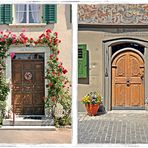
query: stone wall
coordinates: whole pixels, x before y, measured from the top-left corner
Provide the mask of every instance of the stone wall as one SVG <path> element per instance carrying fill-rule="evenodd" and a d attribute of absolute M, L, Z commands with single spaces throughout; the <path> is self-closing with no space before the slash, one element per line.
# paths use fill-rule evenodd
<path fill-rule="evenodd" d="M 108 28 L 99 28 L 94 29 L 92 24 L 91 28 L 80 29 L 79 27 L 78 38 L 78 43 L 81 44 L 87 44 L 87 48 L 89 55 L 89 78 L 88 76 L 89 83 L 79 83 L 78 86 L 78 110 L 79 112 L 83 112 L 86 110 L 85 109 L 84 105 L 80 103 L 82 97 L 91 91 L 99 91 L 103 96 L 104 97 L 104 94 L 108 94 L 107 90 L 105 90 L 105 85 L 104 81 L 105 73 L 104 75 L 105 61 L 105 51 L 106 49 L 104 45 L 104 41 L 111 40 L 121 39 L 125 39 L 129 41 L 130 43 L 130 39 L 137 40 L 141 40 L 148 44 L 148 28 L 140 28 L 135 26 L 130 29 L 128 29 L 118 26 L 118 28 L 110 26 L 108 26 Z M 146 83 L 145 87 L 145 91 L 147 94 L 148 90 L 147 84 Z M 148 65 L 145 65 L 145 70 L 148 74 Z M 145 62 L 148 58 L 148 56 L 145 55 Z M 144 54 L 148 53 L 148 50 L 146 49 Z M 108 100 L 108 98 L 103 98 L 107 100 Z"/>

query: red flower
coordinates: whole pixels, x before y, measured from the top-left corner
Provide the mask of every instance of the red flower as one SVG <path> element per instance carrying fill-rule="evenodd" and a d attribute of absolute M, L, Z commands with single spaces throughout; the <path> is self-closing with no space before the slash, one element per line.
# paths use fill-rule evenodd
<path fill-rule="evenodd" d="M 45 37 L 45 34 L 41 34 L 39 37 L 40 40 L 44 35 Z"/>
<path fill-rule="evenodd" d="M 12 44 L 16 43 L 16 39 L 13 39 L 12 42 Z"/>
<path fill-rule="evenodd" d="M 58 34 L 56 31 L 54 34 L 57 38 Z"/>
<path fill-rule="evenodd" d="M 52 72 L 53 75 L 55 75 L 55 72 Z"/>
<path fill-rule="evenodd" d="M 58 68 L 61 68 L 61 65 L 58 65 Z"/>
<path fill-rule="evenodd" d="M 59 76 L 62 74 L 58 73 L 58 77 Z"/>
<path fill-rule="evenodd" d="M 46 33 L 51 33 L 52 32 L 49 28 L 48 30 L 47 28 Z"/>
<path fill-rule="evenodd" d="M 52 97 L 52 101 L 55 101 L 55 97 Z"/>
<path fill-rule="evenodd" d="M 30 41 L 33 41 L 33 38 L 30 38 Z"/>
<path fill-rule="evenodd" d="M 47 40 L 49 40 L 49 36 L 45 35 L 47 36 L 45 36 Z"/>
<path fill-rule="evenodd" d="M 53 86 L 52 82 L 50 82 L 49 85 L 51 88 Z"/>
<path fill-rule="evenodd" d="M 63 74 L 66 74 L 68 71 L 67 70 L 63 68 L 62 70 Z"/>
<path fill-rule="evenodd" d="M 34 42 L 36 46 L 37 43 L 38 42 Z"/>
<path fill-rule="evenodd" d="M 61 52 L 58 50 L 57 53 L 58 54 Z"/>
<path fill-rule="evenodd" d="M 57 44 L 59 40 L 56 38 L 54 41 L 55 44 Z"/>
<path fill-rule="evenodd" d="M 50 57 L 51 60 L 54 55 L 52 54 L 51 54 Z"/>
<path fill-rule="evenodd" d="M 15 56 L 15 53 L 13 51 L 12 53 L 10 53 L 11 58 L 12 60 Z"/>
<path fill-rule="evenodd" d="M 7 38 L 9 37 L 6 35 L 4 35 L 5 40 Z"/>
<path fill-rule="evenodd" d="M 58 61 L 58 58 L 56 58 L 56 61 Z"/>

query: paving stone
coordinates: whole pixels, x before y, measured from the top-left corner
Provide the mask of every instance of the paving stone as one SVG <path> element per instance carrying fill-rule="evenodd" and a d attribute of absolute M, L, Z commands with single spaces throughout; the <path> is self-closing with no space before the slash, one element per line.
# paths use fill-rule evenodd
<path fill-rule="evenodd" d="M 132 144 L 141 143 L 148 144 L 148 140 L 147 142 L 148 136 L 148 112 L 146 111 L 111 111 L 107 113 L 99 116 L 90 117 L 84 113 L 80 113 L 78 118 L 79 120 L 78 125 L 78 143 L 113 143 L 128 144 Z M 80 136 L 83 140 L 79 140 Z M 81 114 L 81 119 L 80 117 Z"/>

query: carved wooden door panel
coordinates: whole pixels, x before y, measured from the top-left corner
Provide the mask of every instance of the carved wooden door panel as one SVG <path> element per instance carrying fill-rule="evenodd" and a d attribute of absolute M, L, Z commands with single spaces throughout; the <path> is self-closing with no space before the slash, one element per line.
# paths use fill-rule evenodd
<path fill-rule="evenodd" d="M 116 56 L 112 63 L 112 107 L 120 106 L 125 107 L 134 107 L 143 106 L 144 104 L 144 63 L 142 59 L 139 55 L 135 53 L 130 51 L 126 51 Z"/>
<path fill-rule="evenodd" d="M 23 115 L 43 115 L 44 113 L 44 61 L 42 60 L 12 60 L 12 81 L 13 85 L 12 98 L 12 104 L 14 104 L 14 110 L 16 114 Z"/>

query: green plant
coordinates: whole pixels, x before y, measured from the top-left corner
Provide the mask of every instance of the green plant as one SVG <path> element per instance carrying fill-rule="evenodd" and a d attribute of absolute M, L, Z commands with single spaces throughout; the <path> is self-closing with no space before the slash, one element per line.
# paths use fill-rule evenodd
<path fill-rule="evenodd" d="M 2 78 L 1 76 L 0 81 L 0 101 L 5 101 L 6 97 L 8 94 L 9 90 L 9 86 L 3 76 Z"/>
<path fill-rule="evenodd" d="M 83 104 L 101 104 L 102 102 L 102 97 L 99 93 L 94 91 L 95 92 L 91 92 L 83 97 L 81 101 Z"/>
<path fill-rule="evenodd" d="M 5 107 L 6 109 L 6 102 L 4 101 L 0 101 L 0 124 L 2 124 L 2 121 L 4 117 Z"/>

